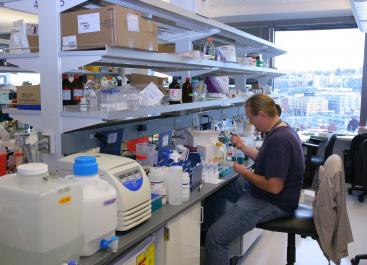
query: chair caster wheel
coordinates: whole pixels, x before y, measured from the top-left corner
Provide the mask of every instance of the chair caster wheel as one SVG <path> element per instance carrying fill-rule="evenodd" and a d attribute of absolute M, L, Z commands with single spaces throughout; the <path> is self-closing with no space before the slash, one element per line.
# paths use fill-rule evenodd
<path fill-rule="evenodd" d="M 359 260 L 357 260 L 353 258 L 351 261 L 351 265 L 358 265 L 359 264 Z"/>

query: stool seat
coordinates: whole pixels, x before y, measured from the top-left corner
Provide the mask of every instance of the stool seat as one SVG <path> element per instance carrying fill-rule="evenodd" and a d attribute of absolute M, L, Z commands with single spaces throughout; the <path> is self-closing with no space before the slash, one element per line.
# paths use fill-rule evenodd
<path fill-rule="evenodd" d="M 289 233 L 298 234 L 302 236 L 306 236 L 317 237 L 317 232 L 314 224 L 313 217 L 313 208 L 302 204 L 301 203 L 292 216 L 276 219 L 257 224 L 257 227 L 262 229 L 271 231 Z"/>

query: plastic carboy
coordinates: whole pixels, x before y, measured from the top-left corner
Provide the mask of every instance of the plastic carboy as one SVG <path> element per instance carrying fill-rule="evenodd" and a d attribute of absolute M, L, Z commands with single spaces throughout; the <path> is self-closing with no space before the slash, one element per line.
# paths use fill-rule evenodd
<path fill-rule="evenodd" d="M 82 186 L 73 180 L 63 178 L 49 177 L 47 164 L 39 163 L 30 163 L 17 166 L 17 174 L 6 175 L 0 178 L 0 254 L 1 264 L 22 265 L 58 265 L 71 262 L 78 259 L 83 245 L 82 222 Z"/>
<path fill-rule="evenodd" d="M 101 247 L 101 241 L 104 240 L 104 242 L 109 241 L 112 243 L 117 225 L 117 199 L 115 189 L 108 183 L 100 178 L 98 174 L 98 167 L 95 156 L 80 156 L 75 158 L 73 169 L 73 178 L 83 185 L 83 222 L 84 246 L 80 256 L 89 256 L 98 251 Z"/>

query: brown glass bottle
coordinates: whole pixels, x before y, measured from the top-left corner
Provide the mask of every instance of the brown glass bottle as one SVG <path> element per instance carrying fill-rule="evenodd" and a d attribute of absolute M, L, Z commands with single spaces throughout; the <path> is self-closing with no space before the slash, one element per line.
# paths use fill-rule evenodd
<path fill-rule="evenodd" d="M 73 90 L 73 98 L 74 104 L 79 104 L 79 103 L 81 99 L 84 95 L 84 86 L 82 76 L 75 75 L 75 79 L 76 85 L 74 89 Z"/>
<path fill-rule="evenodd" d="M 185 103 L 189 103 L 193 101 L 193 86 L 189 77 L 186 77 L 186 82 L 183 84 L 182 89 L 182 102 Z"/>
<path fill-rule="evenodd" d="M 62 93 L 63 105 L 72 105 L 74 104 L 73 97 L 73 91 L 74 87 L 73 87 L 75 82 L 70 82 L 67 74 L 63 74 L 62 87 Z"/>
<path fill-rule="evenodd" d="M 169 104 L 180 104 L 182 100 L 182 90 L 180 85 L 178 82 L 178 77 L 174 75 L 172 83 L 169 86 Z"/>

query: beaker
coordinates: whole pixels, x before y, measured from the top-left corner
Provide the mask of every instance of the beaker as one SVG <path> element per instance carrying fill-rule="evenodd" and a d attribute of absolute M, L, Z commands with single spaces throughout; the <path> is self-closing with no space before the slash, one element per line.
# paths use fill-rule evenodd
<path fill-rule="evenodd" d="M 155 151 L 156 147 L 156 145 L 155 144 L 145 143 L 140 143 L 136 144 L 136 157 L 139 163 L 143 166 L 153 166 L 158 163 L 156 161 L 157 159 L 157 152 Z"/>

